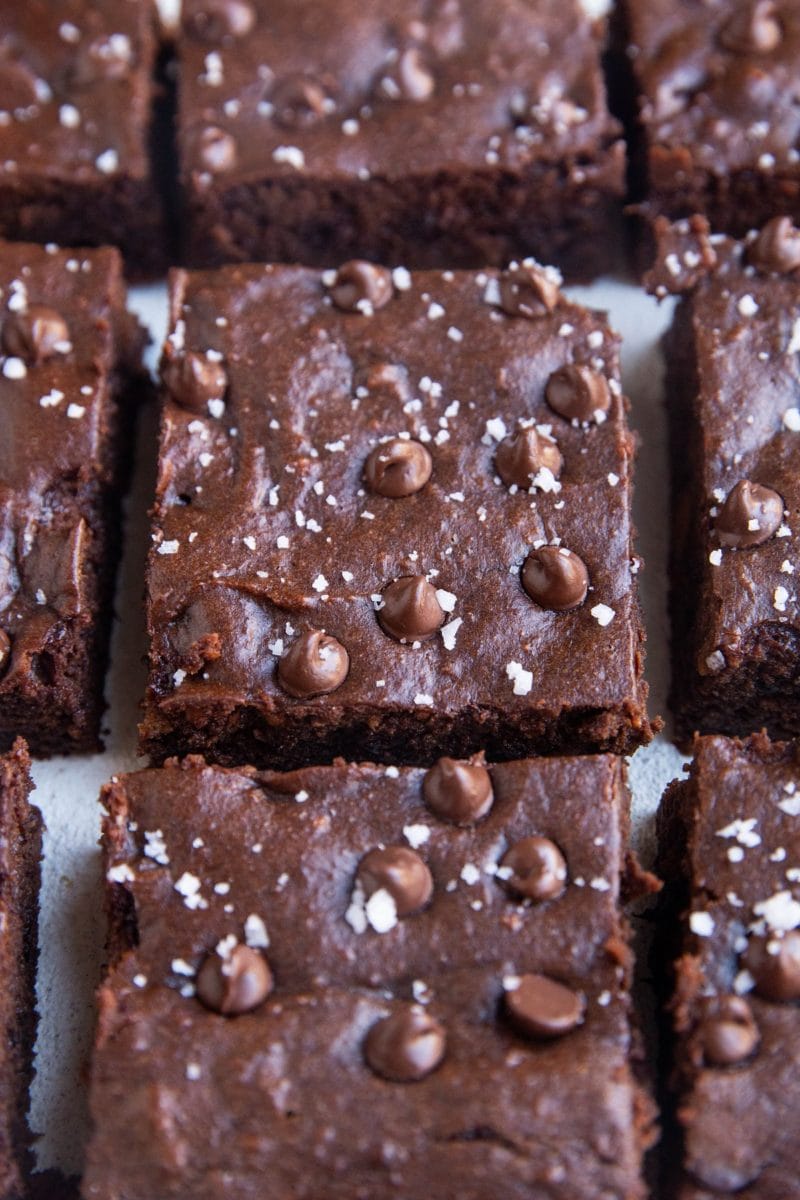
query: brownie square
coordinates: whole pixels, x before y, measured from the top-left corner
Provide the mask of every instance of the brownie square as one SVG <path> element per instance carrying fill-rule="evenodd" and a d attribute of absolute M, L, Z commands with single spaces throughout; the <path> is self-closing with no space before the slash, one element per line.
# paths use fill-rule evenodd
<path fill-rule="evenodd" d="M 94 1125 L 84 1185 L 86 1200 L 150 1200 L 155 1195 L 207 1200 L 225 1193 L 264 1200 L 386 1200 L 395 1196 L 495 1200 L 547 1195 L 559 1200 L 643 1197 L 640 1156 L 650 1136 L 651 1106 L 632 1074 L 627 927 L 618 905 L 626 871 L 627 799 L 621 760 L 609 757 L 511 763 L 487 769 L 481 760 L 439 763 L 432 771 L 338 764 L 284 775 L 210 768 L 199 757 L 119 778 L 106 789 L 105 857 L 111 919 L 111 966 L 102 990 L 90 1096 Z"/>
<path fill-rule="evenodd" d="M 744 0 L 733 3 L 698 3 L 694 0 L 621 0 L 633 89 L 638 97 L 638 119 L 632 146 L 633 185 L 637 198 L 645 201 L 644 212 L 678 218 L 697 213 L 706 214 L 713 227 L 739 237 L 777 214 L 800 214 L 800 5 L 796 0 Z"/>
<path fill-rule="evenodd" d="M 162 203 L 155 183 L 150 153 L 151 125 L 155 100 L 155 69 L 158 50 L 155 5 L 149 0 L 38 0 L 2 0 L 0 14 L 0 235 L 9 239 L 80 246 L 116 244 L 123 250 L 130 272 L 137 277 L 155 276 L 164 268 L 166 251 Z"/>
<path fill-rule="evenodd" d="M 115 249 L 68 252 L 31 245 L 0 243 L 0 747 L 9 747 L 16 733 L 24 734 L 36 755 L 98 748 L 115 567 L 120 545 L 119 512 L 130 446 L 134 393 L 143 386 L 141 355 L 145 336 L 126 310 L 121 258 Z"/>
<path fill-rule="evenodd" d="M 619 381 L 617 339 L 602 316 L 571 304 L 560 294 L 554 274 L 529 263 L 506 273 L 408 273 L 352 262 L 336 272 L 254 265 L 172 276 L 172 324 L 164 359 L 165 400 L 148 583 L 151 673 L 141 733 L 143 750 L 156 757 L 196 751 L 223 762 L 287 768 L 341 756 L 429 764 L 442 752 L 463 756 L 480 749 L 502 760 L 534 752 L 627 751 L 649 738 L 630 511 L 633 444 Z"/>
<path fill-rule="evenodd" d="M 20 738 L 9 753 L 0 757 L 0 979 L 0 1089 L 0 1200 L 20 1200 L 31 1165 L 30 1138 L 26 1119 L 33 1068 L 33 1047 L 36 1029 L 35 987 L 42 823 L 38 810 L 29 804 L 28 797 L 32 787 L 29 774 L 30 762 L 24 742 Z"/>
<path fill-rule="evenodd" d="M 620 125 L 609 114 L 600 64 L 606 29 L 575 0 L 435 0 L 375 0 L 364 6 L 345 0 L 238 0 L 233 5 L 186 0 L 179 44 L 180 69 L 178 135 L 189 266 L 211 266 L 230 261 L 298 262 L 314 266 L 336 265 L 354 256 L 416 268 L 499 265 L 526 254 L 557 264 L 574 278 L 591 279 L 614 265 L 620 206 L 625 190 L 625 154 Z"/>
<path fill-rule="evenodd" d="M 660 851 L 668 901 L 682 910 L 682 942 L 673 982 L 674 1062 L 678 1120 L 683 1131 L 685 1175 L 667 1194 L 686 1200 L 711 1200 L 734 1193 L 743 1200 L 790 1200 L 800 1194 L 800 1111 L 795 1098 L 800 1057 L 800 952 L 800 826 L 800 751 L 797 744 L 771 743 L 761 734 L 743 742 L 717 737 L 697 738 L 689 780 L 671 785 L 660 813 Z"/>
<path fill-rule="evenodd" d="M 668 413 L 671 427 L 673 487 L 671 593 L 673 660 L 672 704 L 680 737 L 695 730 L 743 735 L 764 726 L 776 737 L 800 734 L 800 615 L 795 574 L 800 562 L 800 391 L 797 369 L 800 340 L 800 235 L 787 218 L 778 218 L 740 244 L 724 238 L 709 238 L 702 222 L 659 227 L 660 259 L 649 281 L 653 290 L 685 292 L 666 338 Z"/>

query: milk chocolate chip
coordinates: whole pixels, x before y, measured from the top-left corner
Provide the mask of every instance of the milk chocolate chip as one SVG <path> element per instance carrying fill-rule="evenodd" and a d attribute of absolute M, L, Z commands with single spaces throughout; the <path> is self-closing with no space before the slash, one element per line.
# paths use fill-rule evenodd
<path fill-rule="evenodd" d="M 585 998 L 578 992 L 544 975 L 538 974 L 526 974 L 518 979 L 506 984 L 505 999 L 506 1010 L 511 1021 L 521 1033 L 531 1038 L 554 1039 L 569 1033 L 583 1022 L 585 1010 Z"/>
<path fill-rule="evenodd" d="M 376 615 L 384 631 L 401 641 L 422 641 L 433 637 L 443 623 L 445 614 L 437 598 L 436 590 L 423 575 L 401 577 L 386 587 L 383 593 L 383 604 Z"/>
<path fill-rule="evenodd" d="M 576 554 L 563 547 L 546 546 L 532 552 L 525 561 L 522 571 L 522 584 L 529 597 L 542 608 L 558 612 L 567 611 L 580 606 L 584 601 L 588 592 L 589 578 L 587 569 L 582 559 Z"/>
<path fill-rule="evenodd" d="M 503 272 L 499 280 L 500 307 L 508 316 L 531 318 L 543 316 L 555 309 L 561 297 L 558 275 L 552 270 L 530 262 L 513 265 Z"/>
<path fill-rule="evenodd" d="M 486 768 L 478 762 L 461 761 L 443 756 L 423 777 L 423 795 L 426 805 L 440 818 L 459 826 L 469 826 L 481 820 L 490 810 L 493 802 L 493 792 L 490 775 Z"/>
<path fill-rule="evenodd" d="M 404 498 L 421 490 L 430 478 L 432 471 L 431 455 L 423 444 L 414 439 L 393 438 L 389 441 L 380 444 L 373 449 L 366 460 L 364 475 L 365 481 L 372 492 L 391 498 Z"/>
<path fill-rule="evenodd" d="M 330 295 L 337 308 L 349 312 L 360 312 L 367 315 L 386 306 L 393 297 L 393 286 L 391 274 L 386 268 L 360 260 L 351 260 L 340 267 L 330 288 Z"/>
<path fill-rule="evenodd" d="M 800 999 L 800 930 L 792 930 L 782 936 L 772 935 L 768 938 L 752 937 L 743 960 L 745 965 L 755 980 L 755 989 L 758 995 L 779 1002 L 788 1002 Z"/>
<path fill-rule="evenodd" d="M 236 1016 L 258 1008 L 273 990 L 273 978 L 268 963 L 261 952 L 245 945 L 238 944 L 231 950 L 226 949 L 223 955 L 217 950 L 206 958 L 197 975 L 196 988 L 197 996 L 208 1009 L 227 1016 Z"/>
<path fill-rule="evenodd" d="M 717 517 L 717 535 L 722 546 L 733 548 L 746 548 L 763 544 L 775 534 L 783 521 L 784 503 L 780 495 L 772 489 L 744 479 L 736 484 L 729 494 Z"/>
<path fill-rule="evenodd" d="M 544 837 L 534 836 L 523 839 L 511 846 L 501 861 L 498 877 L 510 891 L 519 896 L 537 902 L 543 902 L 563 895 L 567 874 L 566 862 L 561 852 L 554 842 Z"/>
<path fill-rule="evenodd" d="M 420 1080 L 435 1070 L 445 1057 L 446 1035 L 444 1026 L 419 1006 L 404 1006 L 378 1022 L 369 1030 L 364 1047 L 366 1062 L 376 1074 L 392 1082 L 408 1083 Z"/>
<path fill-rule="evenodd" d="M 356 879 L 367 899 L 378 891 L 385 891 L 393 898 L 398 918 L 406 917 L 422 909 L 430 900 L 433 890 L 433 881 L 428 866 L 415 851 L 403 846 L 390 846 L 372 850 L 362 859 L 358 867 Z"/>
<path fill-rule="evenodd" d="M 608 383 L 605 377 L 586 365 L 569 364 L 551 374 L 546 387 L 546 399 L 549 406 L 560 416 L 567 420 L 583 423 L 603 421 L 611 406 L 611 395 Z"/>
<path fill-rule="evenodd" d="M 222 400 L 225 395 L 228 381 L 227 372 L 222 363 L 195 352 L 187 352 L 166 362 L 163 371 L 163 379 L 171 398 L 180 406 L 196 414 L 208 415 L 208 402 Z"/>
<path fill-rule="evenodd" d="M 58 355 L 69 353 L 71 349 L 69 330 L 66 321 L 55 309 L 42 305 L 31 305 L 23 312 L 11 313 L 4 319 L 2 331 L 2 346 L 6 354 L 20 358 L 30 366 L 37 365 Z"/>
<path fill-rule="evenodd" d="M 495 464 L 503 483 L 508 487 L 530 488 L 536 476 L 544 469 L 550 472 L 553 478 L 557 480 L 563 467 L 563 458 L 555 442 L 541 434 L 532 426 L 521 428 L 501 442 L 496 451 Z"/>
<path fill-rule="evenodd" d="M 333 692 L 343 683 L 348 674 L 350 662 L 348 652 L 340 642 L 323 631 L 312 629 L 302 634 L 279 661 L 277 674 L 280 685 L 291 696 L 301 700 Z"/>
<path fill-rule="evenodd" d="M 704 1061 L 709 1065 L 719 1067 L 737 1065 L 751 1056 L 759 1044 L 759 1033 L 750 1006 L 744 998 L 736 996 L 725 996 L 707 1000 L 696 1034 Z"/>
<path fill-rule="evenodd" d="M 747 253 L 748 262 L 757 269 L 765 273 L 786 274 L 800 271 L 800 228 L 794 225 L 790 217 L 780 216 L 772 219 L 765 225 L 750 246 Z"/>

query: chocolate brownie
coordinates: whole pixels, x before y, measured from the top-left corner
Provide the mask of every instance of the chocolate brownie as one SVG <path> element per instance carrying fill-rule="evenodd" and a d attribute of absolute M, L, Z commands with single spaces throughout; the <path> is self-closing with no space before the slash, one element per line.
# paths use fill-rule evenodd
<path fill-rule="evenodd" d="M 155 95 L 154 74 L 158 49 L 153 0 L 36 0 L 0 2 L 0 236 L 16 240 L 73 245 L 115 244 L 122 247 L 130 273 L 140 277 L 158 274 L 164 266 L 166 249 L 162 206 L 151 168 L 150 141 Z"/>
<path fill-rule="evenodd" d="M 590 279 L 612 266 L 626 168 L 621 126 L 608 113 L 601 66 L 605 29 L 573 0 L 373 0 L 367 5 L 335 0 L 185 0 L 179 47 L 180 72 L 178 134 L 190 266 L 212 266 L 228 261 L 296 262 L 323 267 L 359 257 L 410 267 L 480 267 L 528 254 L 558 265 L 575 278 Z"/>
<path fill-rule="evenodd" d="M 162 367 L 166 391 L 148 585 L 151 670 L 141 744 L 154 758 L 194 751 L 227 763 L 287 768 L 342 756 L 428 764 L 441 753 L 465 755 L 480 749 L 502 760 L 536 752 L 628 751 L 649 738 L 630 510 L 632 443 L 618 375 L 618 341 L 602 316 L 569 303 L 559 292 L 556 274 L 528 262 L 504 273 L 407 273 L 354 261 L 322 276 L 310 269 L 251 265 L 172 277 L 172 323 Z"/>
<path fill-rule="evenodd" d="M 661 866 L 665 876 L 668 903 L 683 909 L 683 950 L 675 965 L 673 1001 L 675 1084 L 678 1095 L 678 1118 L 684 1134 L 685 1178 L 668 1193 L 684 1200 L 711 1200 L 734 1193 L 743 1200 L 796 1200 L 800 1195 L 800 1112 L 795 1097 L 800 1059 L 800 865 L 800 749 L 797 744 L 771 743 L 761 734 L 742 742 L 714 736 L 696 739 L 690 779 L 671 785 L 660 813 Z"/>
<path fill-rule="evenodd" d="M 740 244 L 721 237 L 710 238 L 702 219 L 673 226 L 659 222 L 660 257 L 649 279 L 651 290 L 685 292 L 666 339 L 668 408 L 672 443 L 673 499 L 671 602 L 673 629 L 673 703 L 680 737 L 695 730 L 745 735 L 764 726 L 776 737 L 800 734 L 800 607 L 795 579 L 800 560 L 800 235 L 787 218 L 777 218 Z"/>
<path fill-rule="evenodd" d="M 29 775 L 30 762 L 24 742 L 18 739 L 11 752 L 0 758 L 0 980 L 0 1175 L 0 1200 L 20 1200 L 30 1165 L 30 1139 L 26 1119 L 33 1068 L 33 1046 L 36 1026 L 35 987 L 42 823 L 38 810 L 29 804 L 28 797 L 32 787 Z"/>
<path fill-rule="evenodd" d="M 91 1091 L 94 1127 L 84 1184 L 86 1200 L 212 1199 L 222 1193 L 265 1200 L 382 1200 L 394 1197 L 584 1200 L 643 1197 L 640 1157 L 652 1134 L 652 1108 L 633 1073 L 627 928 L 618 903 L 626 870 L 627 798 L 621 760 L 603 757 L 511 763 L 486 769 L 482 760 L 443 760 L 430 770 L 337 764 L 282 775 L 207 767 L 199 757 L 116 779 L 106 790 L 105 850 L 111 920 L 111 965 L 103 986 Z"/>
<path fill-rule="evenodd" d="M 638 123 L 631 139 L 635 198 L 645 201 L 643 212 L 679 218 L 702 212 L 715 228 L 740 236 L 778 214 L 800 215 L 800 9 L 797 0 L 708 0 L 622 0 L 622 19 L 634 89 L 638 96 Z"/>
<path fill-rule="evenodd" d="M 98 748 L 114 574 L 120 541 L 119 514 L 135 391 L 143 386 L 140 363 L 144 337 L 134 318 L 127 314 L 119 253 L 115 250 L 65 251 L 29 245 L 0 243 L 0 747 L 9 746 L 16 733 L 24 734 L 36 755 Z"/>

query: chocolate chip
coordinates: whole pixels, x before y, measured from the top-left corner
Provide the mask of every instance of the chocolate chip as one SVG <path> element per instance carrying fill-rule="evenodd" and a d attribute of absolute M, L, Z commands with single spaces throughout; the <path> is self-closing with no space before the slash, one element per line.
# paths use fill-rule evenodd
<path fill-rule="evenodd" d="M 367 899 L 378 891 L 385 891 L 393 898 L 398 918 L 406 917 L 422 909 L 430 900 L 433 890 L 432 876 L 425 862 L 415 851 L 403 846 L 389 846 L 370 851 L 360 862 L 357 872 L 357 881 Z"/>
<path fill-rule="evenodd" d="M 462 827 L 474 824 L 486 816 L 493 804 L 493 791 L 490 775 L 486 768 L 478 762 L 462 761 L 443 756 L 425 775 L 423 781 L 423 795 L 426 805 L 440 818 Z"/>
<path fill-rule="evenodd" d="M 747 253 L 748 263 L 765 273 L 787 274 L 800 271 L 800 230 L 788 216 L 780 216 L 772 219 L 765 225 L 750 246 Z"/>
<path fill-rule="evenodd" d="M 583 1022 L 585 1010 L 585 999 L 582 994 L 544 975 L 538 974 L 527 974 L 514 981 L 515 986 L 506 986 L 505 997 L 506 1010 L 511 1020 L 520 1032 L 529 1037 L 548 1039 L 560 1037 L 572 1031 Z"/>
<path fill-rule="evenodd" d="M 388 498 L 403 498 L 420 491 L 428 481 L 432 472 L 432 458 L 426 447 L 417 440 L 394 438 L 375 447 L 366 460 L 364 478 L 371 491 Z"/>
<path fill-rule="evenodd" d="M 382 606 L 377 613 L 379 622 L 384 631 L 400 641 L 424 641 L 434 636 L 443 623 L 445 614 L 438 600 L 435 589 L 423 575 L 401 577 L 387 586 L 382 593 Z"/>
<path fill-rule="evenodd" d="M 209 42 L 219 42 L 226 38 L 241 38 L 251 32 L 256 22 L 256 14 L 253 5 L 247 0 L 205 0 L 202 6 L 198 6 L 188 19 L 188 28 L 198 39 Z"/>
<path fill-rule="evenodd" d="M 333 692 L 343 683 L 348 674 L 350 662 L 348 652 L 339 641 L 319 630 L 313 629 L 302 634 L 279 661 L 277 673 L 279 682 L 284 691 L 296 698 L 305 699 Z"/>
<path fill-rule="evenodd" d="M 511 846 L 501 861 L 499 878 L 508 889 L 519 896 L 538 902 L 555 899 L 564 893 L 567 874 L 566 863 L 560 849 L 549 839 L 537 835 L 523 839 Z"/>
<path fill-rule="evenodd" d="M 435 77 L 420 47 L 413 46 L 406 49 L 401 53 L 397 62 L 394 78 L 395 85 L 403 99 L 418 102 L 427 101 L 435 92 Z"/>
<path fill-rule="evenodd" d="M 446 1034 L 443 1025 L 419 1006 L 404 1006 L 372 1026 L 365 1041 L 364 1050 L 367 1063 L 376 1074 L 389 1081 L 402 1083 L 418 1081 L 433 1072 L 443 1060 L 446 1046 Z"/>
<path fill-rule="evenodd" d="M 55 309 L 41 305 L 30 305 L 25 311 L 8 315 L 3 322 L 2 343 L 4 351 L 9 355 L 21 358 L 29 365 L 35 365 L 71 350 L 69 329 L 64 319 Z"/>
<path fill-rule="evenodd" d="M 236 141 L 230 133 L 216 126 L 209 126 L 201 131 L 198 142 L 198 153 L 200 161 L 205 169 L 213 174 L 223 174 L 231 170 L 235 166 L 238 155 Z"/>
<path fill-rule="evenodd" d="M 563 547 L 545 546 L 531 552 L 523 566 L 521 575 L 523 587 L 530 598 L 541 607 L 558 612 L 567 611 L 582 605 L 588 592 L 589 576 L 583 560 L 576 554 Z"/>
<path fill-rule="evenodd" d="M 786 1002 L 800 999 L 800 930 L 792 930 L 781 937 L 772 936 L 768 939 L 752 937 L 744 957 L 744 964 L 755 980 L 755 991 L 761 996 L 774 1001 Z"/>
<path fill-rule="evenodd" d="M 334 304 L 341 310 L 351 312 L 360 312 L 367 315 L 386 306 L 393 297 L 393 286 L 391 272 L 383 267 L 360 260 L 351 260 L 339 268 L 329 291 Z"/>
<path fill-rule="evenodd" d="M 315 124 L 327 114 L 333 107 L 324 87 L 315 79 L 304 75 L 290 75 L 279 81 L 272 91 L 271 100 L 274 110 L 274 119 L 280 125 L 287 128 L 306 128 Z"/>
<path fill-rule="evenodd" d="M 500 306 L 507 315 L 514 317 L 536 318 L 553 311 L 559 302 L 561 295 L 558 277 L 554 271 L 532 263 L 513 264 L 501 274 L 499 283 L 500 299 Z"/>
<path fill-rule="evenodd" d="M 569 364 L 554 372 L 550 377 L 546 386 L 546 399 L 551 409 L 566 420 L 587 423 L 593 421 L 601 423 L 611 407 L 611 395 L 608 383 L 605 377 L 586 365 Z"/>
<path fill-rule="evenodd" d="M 697 1028 L 696 1035 L 705 1062 L 712 1066 L 731 1066 L 741 1063 L 752 1055 L 759 1043 L 759 1033 L 750 1006 L 744 998 L 735 996 L 725 996 L 718 998 L 710 998 L 705 1002 L 703 1015 Z"/>
<path fill-rule="evenodd" d="M 357 386 L 363 386 L 377 399 L 383 399 L 392 404 L 403 405 L 413 398 L 413 391 L 409 380 L 407 368 L 399 364 L 380 362 L 374 364 L 367 370 L 356 373 Z"/>
<path fill-rule="evenodd" d="M 782 40 L 783 32 L 776 3 L 771 0 L 756 0 L 739 7 L 724 24 L 720 32 L 719 41 L 724 48 L 738 54 L 769 53 L 775 50 Z"/>
<path fill-rule="evenodd" d="M 784 503 L 780 495 L 773 489 L 744 480 L 736 484 L 727 497 L 718 515 L 716 525 L 717 535 L 722 546 L 733 548 L 746 548 L 763 544 L 775 534 L 783 521 Z"/>
<path fill-rule="evenodd" d="M 539 433 L 533 425 L 526 428 L 521 428 L 501 442 L 497 449 L 495 463 L 499 475 L 506 486 L 529 489 L 538 474 L 543 468 L 551 473 L 554 479 L 558 479 L 563 467 L 563 458 L 555 442 Z"/>
<path fill-rule="evenodd" d="M 11 641 L 7 633 L 2 629 L 0 629 L 0 679 L 4 675 L 10 663 L 11 657 Z"/>
<path fill-rule="evenodd" d="M 228 380 L 226 369 L 221 363 L 194 352 L 189 352 L 170 359 L 165 364 L 162 371 L 164 383 L 172 400 L 183 408 L 198 414 L 208 415 L 208 405 L 210 401 L 221 401 L 225 396 Z"/>
<path fill-rule="evenodd" d="M 261 952 L 245 945 L 238 944 L 231 950 L 226 950 L 223 956 L 217 950 L 206 958 L 197 975 L 196 986 L 197 996 L 206 1007 L 222 1015 L 233 1016 L 252 1011 L 262 1004 L 273 990 L 273 977 L 267 961 Z"/>

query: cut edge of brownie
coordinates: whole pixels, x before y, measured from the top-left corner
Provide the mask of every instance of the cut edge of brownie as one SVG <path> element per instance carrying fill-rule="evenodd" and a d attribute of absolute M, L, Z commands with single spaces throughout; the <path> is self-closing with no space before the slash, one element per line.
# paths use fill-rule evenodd
<path fill-rule="evenodd" d="M 7 847 L 0 844 L 0 898 L 6 919 L 5 932 L 9 955 L 2 964 L 3 989 L 8 1003 L 7 1024 L 3 1031 L 5 1048 L 8 1058 L 8 1130 L 0 1130 L 0 1195 L 3 1200 L 17 1200 L 32 1167 L 31 1138 L 27 1121 L 30 1086 L 34 1075 L 33 1052 L 37 1023 L 35 988 L 38 953 L 38 906 L 41 870 L 42 819 L 38 809 L 28 802 L 32 786 L 29 774 L 30 760 L 25 742 L 18 738 L 10 753 L 0 758 L 0 802 L 3 825 L 8 828 L 9 840 Z M 10 1154 L 8 1163 L 1 1160 L 4 1152 Z"/>
<path fill-rule="evenodd" d="M 141 357 L 149 336 L 126 307 L 127 294 L 119 251 L 111 250 L 114 266 L 109 282 L 109 316 L 114 327 L 106 409 L 107 419 L 93 480 L 82 499 L 83 516 L 91 530 L 92 550 L 86 561 L 85 586 L 87 615 L 68 620 L 69 635 L 60 642 L 57 653 L 37 655 L 31 666 L 38 676 L 34 694 L 5 697 L 0 722 L 0 751 L 10 748 L 17 730 L 24 730 L 30 752 L 39 758 L 72 752 L 95 752 L 103 749 L 100 726 L 106 708 L 105 683 L 109 657 L 117 569 L 122 550 L 123 505 L 133 464 L 135 428 L 138 408 L 152 390 Z M 60 678 L 69 683 L 69 693 L 60 705 L 54 701 Z M 82 702 L 77 710 L 71 702 L 72 695 L 80 695 Z"/>
<path fill-rule="evenodd" d="M 696 299 L 692 289 L 679 299 L 672 323 L 662 342 L 666 364 L 665 391 L 670 455 L 671 529 L 669 560 L 669 608 L 671 624 L 671 678 L 668 702 L 674 719 L 676 741 L 682 748 L 689 747 L 694 732 L 743 737 L 766 725 L 774 738 L 791 738 L 800 735 L 800 710 L 780 688 L 796 680 L 800 655 L 800 634 L 776 621 L 763 623 L 743 642 L 744 664 L 722 680 L 719 675 L 699 676 L 696 667 L 699 625 L 693 604 L 700 592 L 707 548 L 702 523 L 706 498 L 698 493 L 703 435 L 697 404 L 700 387 L 699 367 L 694 350 L 693 324 L 696 316 Z M 691 223 L 692 231 L 702 240 L 708 237 L 708 222 L 695 218 Z M 658 218 L 653 224 L 654 242 L 669 231 L 664 218 Z"/>
<path fill-rule="evenodd" d="M 660 1187 L 664 1194 L 686 1200 L 712 1199 L 718 1192 L 692 1184 L 683 1167 L 684 1133 L 679 1114 L 681 1103 L 691 1088 L 697 1073 L 684 1049 L 688 1023 L 685 997 L 696 993 L 699 981 L 695 957 L 687 952 L 687 940 L 692 936 L 686 919 L 696 893 L 707 901 L 709 893 L 693 883 L 689 854 L 692 830 L 699 822 L 696 798 L 697 758 L 704 744 L 724 741 L 750 761 L 766 766 L 786 762 L 800 763 L 800 745 L 791 741 L 772 741 L 763 731 L 742 738 L 713 734 L 695 734 L 689 746 L 693 760 L 685 766 L 686 775 L 668 784 L 656 815 L 657 848 L 656 869 L 664 885 L 656 907 L 657 933 L 650 958 L 661 1014 L 658 1065 L 658 1099 L 661 1115 L 662 1141 L 656 1156 L 659 1170 Z"/>

